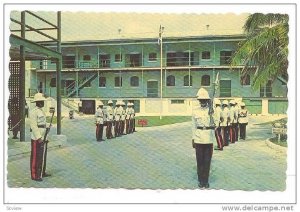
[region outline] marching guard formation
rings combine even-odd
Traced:
[[[193,109],[192,120],[192,142],[196,152],[197,171],[198,179],[198,186],[201,188],[209,188],[209,177],[212,154],[214,149],[222,151],[224,147],[234,143],[241,139],[246,140],[246,127],[248,123],[248,112],[244,102],[241,102],[238,107],[236,100],[225,100],[221,101],[209,96],[209,94],[204,88],[200,88],[197,94],[197,98],[199,105]],[[126,107],[125,101],[120,100],[116,101],[114,109],[113,105],[113,101],[109,100],[105,108],[103,102],[99,100],[95,114],[96,134],[96,140],[99,142],[104,141],[103,136],[104,129],[106,126],[106,138],[111,139],[135,132],[135,118],[134,103],[128,102]],[[46,126],[46,116],[43,110],[45,98],[41,93],[37,93],[34,97],[33,101],[37,106],[30,112],[31,142],[31,156],[30,161],[31,179],[37,181],[42,181],[42,178],[51,175],[46,173],[47,144],[48,142],[47,135],[52,124],[53,112],[49,127]],[[217,147],[213,148],[216,138]]]
[[[248,123],[248,112],[245,107],[245,103],[243,102],[240,103],[239,106],[235,100],[230,100],[229,105],[231,107],[228,107],[228,100],[223,100],[221,109],[221,102],[218,98],[214,101],[215,105],[214,117],[215,129],[215,135],[217,146],[214,150],[221,150],[222,152],[224,146],[229,146],[229,144],[233,144],[240,139],[246,140],[246,127]]]
[[[109,100],[104,111],[103,106],[102,100],[98,102],[98,106],[95,114],[96,134],[96,140],[99,142],[104,141],[103,136],[104,126],[106,126],[106,138],[111,139],[135,132],[136,132],[135,127],[135,118],[134,103],[130,102],[127,103],[127,108],[125,108],[125,102],[121,100],[117,100],[115,109],[113,106],[113,101]]]

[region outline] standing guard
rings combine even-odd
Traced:
[[[239,111],[236,100],[234,106],[234,119],[233,124],[235,131],[235,142],[237,142],[239,137],[238,134],[239,136],[239,128],[238,119]]]
[[[223,150],[223,140],[221,130],[220,124],[221,122],[221,116],[222,110],[220,106],[221,106],[221,103],[219,99],[217,99],[214,101],[216,106],[214,113],[215,132],[215,135],[217,143],[217,148],[214,149],[217,150]]]
[[[104,119],[103,104],[101,100],[98,105],[98,107],[95,114],[96,130],[96,138],[98,142],[103,141],[105,141],[101,138],[103,138],[103,131],[104,123]]]
[[[227,146],[229,145],[230,135],[230,128],[229,130],[230,122],[230,117],[229,110],[227,106],[228,106],[228,101],[226,100],[225,99],[222,103],[223,109],[221,115],[221,121],[220,125],[222,130],[222,133],[224,145],[222,146]]]
[[[192,138],[193,146],[196,152],[197,167],[198,181],[199,181],[198,186],[201,188],[209,188],[209,176],[211,160],[213,151],[214,129],[215,129],[214,123],[211,122],[212,116],[210,113],[210,98],[208,93],[204,88],[200,88],[197,94],[197,98],[199,102],[200,106],[199,106],[193,110],[192,121],[193,125],[192,126]]]
[[[132,125],[131,123],[132,129],[132,133],[135,132],[137,132],[135,128],[135,115],[134,104],[132,101],[131,106],[132,106],[131,109],[132,113],[131,111],[131,119]]]
[[[131,108],[131,104],[129,101],[127,104],[126,112],[125,110],[126,116],[126,134],[132,133],[131,132],[131,115],[132,111]]]
[[[107,120],[106,135],[107,139],[112,139],[113,137],[112,131],[112,127],[114,119],[114,113],[113,104],[112,100],[109,100],[108,103],[108,105],[106,109],[107,116]]]
[[[248,112],[246,108],[245,107],[245,103],[243,102],[241,102],[240,107],[241,105],[241,109],[239,111],[239,118],[238,118],[240,133],[240,139],[241,139],[245,140],[246,136],[246,127],[248,123]]]
[[[118,101],[116,102],[116,106],[114,110],[115,120],[115,137],[119,137],[120,135],[120,124],[121,120],[120,122],[122,112],[121,103],[122,102]]]
[[[47,142],[47,137],[46,139],[44,138],[46,133],[46,115],[42,108],[44,107],[44,101],[46,100],[42,93],[38,93],[36,94],[35,94],[33,102],[35,102],[36,106],[31,110],[29,114],[31,133],[31,152],[30,163],[31,175],[31,179],[37,181],[42,181],[42,177],[46,177],[51,176],[50,174],[46,174],[46,154],[45,143],[43,142]]]
[[[236,127],[235,125],[237,122],[235,115],[235,102],[234,100],[230,100],[230,107],[229,111],[230,117],[230,124],[229,128],[230,132],[230,143],[235,143],[236,139]]]
[[[123,101],[121,101],[121,106],[122,110],[121,115],[121,124],[120,131],[120,135],[125,135],[124,130],[125,130],[125,126],[126,112],[124,108],[125,104],[125,102]]]

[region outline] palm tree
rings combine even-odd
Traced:
[[[231,66],[239,65],[243,63],[244,67],[241,72],[242,77],[246,76],[246,75],[255,71],[252,86],[255,90],[260,88],[260,85],[265,85],[269,80],[273,81],[277,78],[279,78],[283,81],[287,82],[288,54],[288,32],[289,28],[288,23],[288,15],[284,14],[267,14],[255,13],[248,17],[244,26],[244,30],[246,34],[246,38],[244,41],[240,42],[237,50],[234,54],[231,60]]]

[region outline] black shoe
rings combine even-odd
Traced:
[[[53,175],[46,173],[41,176],[43,177],[49,177]]]
[[[204,188],[206,186],[200,182],[198,184],[199,189],[200,188]]]
[[[39,179],[33,179],[34,181],[38,181],[39,182],[43,181],[41,178]]]
[[[204,186],[204,188],[209,188],[209,183],[206,183]]]
[[[217,148],[219,147],[213,149],[216,150],[223,151],[223,148]]]
[[[20,139],[18,137],[14,137],[11,139]]]
[[[104,139],[100,139],[100,141],[106,141]]]

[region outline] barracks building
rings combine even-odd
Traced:
[[[209,21],[213,15],[173,15],[170,22],[166,21],[171,15],[165,15],[165,19],[161,19],[164,15],[160,14],[158,18],[149,19],[152,25],[146,26],[141,22],[137,24],[135,19],[131,19],[131,23],[124,23],[110,31],[116,31],[108,36],[101,36],[85,37],[83,32],[74,33],[68,39],[62,40],[62,59],[61,86],[62,102],[79,111],[86,114],[94,114],[99,100],[103,101],[105,105],[110,98],[115,102],[120,99],[126,101],[133,101],[137,115],[190,115],[197,91],[203,86],[212,95],[214,88],[214,83],[218,81],[216,95],[220,100],[227,99],[234,99],[245,102],[249,112],[253,114],[285,114],[288,106],[286,80],[280,77],[274,81],[261,86],[260,90],[254,91],[251,87],[254,72],[241,79],[241,72],[243,65],[242,60],[240,66],[230,67],[229,62],[237,47],[239,42],[245,39],[242,27],[247,16],[229,15],[215,15],[214,21]],[[26,96],[31,97],[38,91],[42,92],[47,96],[56,98],[56,71],[55,62],[50,60],[41,60],[39,61],[31,61],[27,71]],[[114,14],[103,14],[102,18],[108,22],[105,17]],[[146,19],[148,15],[144,14],[142,21]],[[185,22],[175,21],[185,18]],[[148,27],[149,34],[143,27]],[[132,28],[135,34],[128,31]],[[134,30],[139,30],[144,33],[138,33]],[[123,29],[128,29],[125,34]],[[137,16],[143,14],[133,14]]]

